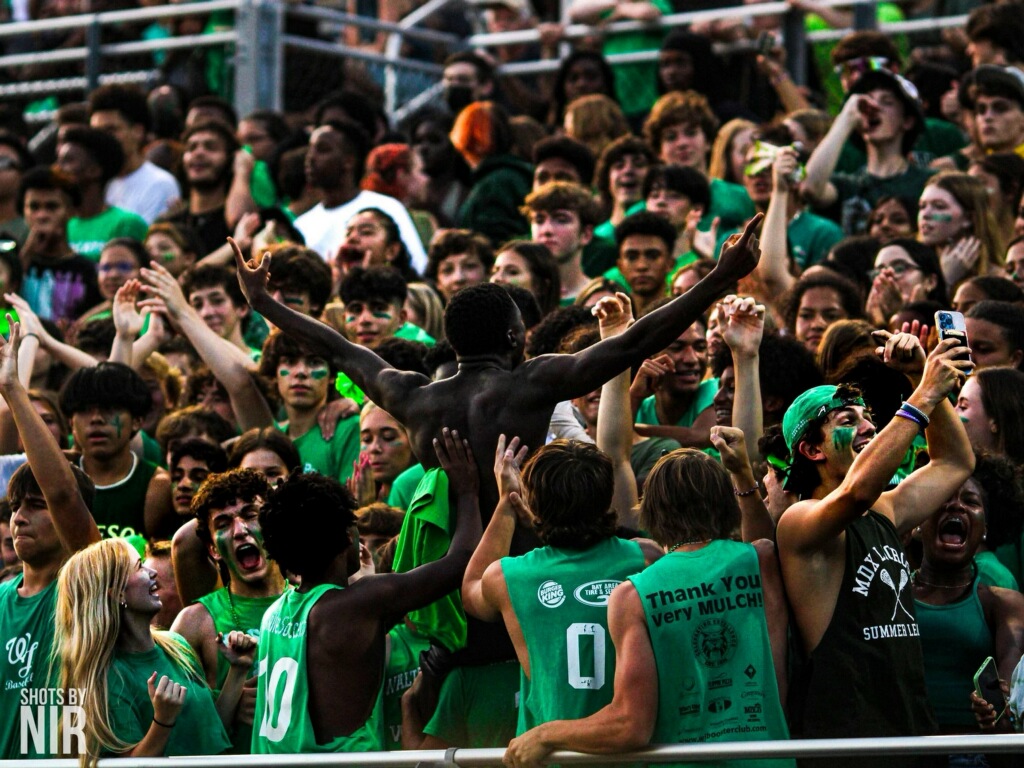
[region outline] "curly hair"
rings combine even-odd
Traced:
[[[282,332],[276,331],[268,336],[263,346],[262,353],[258,369],[259,374],[272,382],[277,380],[278,367],[282,358],[296,359],[302,357],[315,357],[323,359],[327,362],[331,378],[337,374],[338,370],[335,360],[316,351],[298,339]]]
[[[185,457],[195,459],[204,462],[211,473],[224,473],[228,467],[227,454],[221,446],[206,439],[195,437],[178,442],[171,452],[169,466],[172,471]]]
[[[436,281],[441,262],[451,256],[468,253],[477,256],[483,265],[487,274],[494,262],[494,252],[488,239],[481,234],[464,229],[446,229],[438,231],[429,247],[427,264],[423,275],[431,280]]]
[[[267,495],[259,515],[260,524],[266,550],[283,570],[302,576],[316,577],[323,574],[335,558],[352,545],[350,529],[355,523],[356,501],[351,493],[334,479],[315,473],[293,473],[281,484]],[[316,536],[310,536],[310,531],[316,531]]]
[[[392,269],[385,267],[373,267],[366,269],[358,266],[351,268],[340,283],[339,295],[343,305],[355,301],[366,301],[380,298],[390,304],[403,305],[408,295],[407,281]]]
[[[671,92],[659,98],[652,108],[643,128],[647,142],[656,154],[660,154],[663,134],[668,127],[694,125],[699,127],[708,142],[713,140],[718,130],[719,123],[705,96],[695,91]]]
[[[619,138],[607,146],[599,157],[594,179],[594,185],[603,203],[609,206],[611,202],[610,175],[612,167],[626,156],[633,155],[641,156],[646,160],[648,165],[653,165],[656,161],[656,157],[650,146],[642,139],[631,135],[627,135]]]
[[[1019,544],[1024,520],[1024,482],[1018,465],[1006,457],[985,453],[977,453],[973,478],[981,489],[986,521],[986,544],[990,551],[1009,543]]]
[[[445,309],[444,320],[445,336],[459,357],[499,352],[508,348],[508,333],[518,313],[515,303],[502,285],[483,283],[462,289],[453,296]]]
[[[534,517],[534,526],[542,544],[570,549],[585,550],[616,533],[616,516],[611,507],[614,484],[613,466],[609,457],[592,444],[571,440],[558,439],[546,445],[532,455],[523,467],[523,483],[527,502]]]
[[[186,299],[196,290],[220,287],[224,290],[235,307],[248,307],[248,304],[242,292],[235,274],[234,270],[224,266],[213,264],[200,264],[185,271],[180,278],[181,287]]]
[[[597,319],[589,308],[573,305],[565,307],[559,307],[547,315],[532,331],[526,351],[530,358],[557,352],[562,341],[568,334],[577,328],[585,326],[597,327],[598,323]]]
[[[266,502],[270,488],[269,484],[263,474],[254,470],[238,468],[211,475],[207,479],[200,487],[191,501],[190,510],[197,521],[196,533],[205,544],[212,545],[212,540],[209,525],[210,515],[239,501],[252,502],[259,498]]]
[[[863,301],[856,287],[853,283],[837,274],[822,273],[800,278],[784,299],[782,312],[786,327],[791,333],[795,330],[797,316],[803,295],[810,290],[817,288],[828,288],[835,291],[839,298],[847,319],[859,319],[863,317]]]
[[[311,316],[319,317],[331,295],[332,285],[331,269],[319,254],[308,248],[290,243],[272,244],[268,250],[273,256],[273,266],[268,282],[268,291],[275,291],[305,293],[309,294]]]

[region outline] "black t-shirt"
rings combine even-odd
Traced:
[[[225,244],[227,238],[233,234],[226,221],[225,209],[223,206],[200,214],[194,214],[187,210],[184,210],[162,217],[162,221],[185,225],[193,229],[197,234],[202,246],[201,253],[197,254],[199,259],[203,258]]]

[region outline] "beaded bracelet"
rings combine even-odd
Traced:
[[[759,486],[755,483],[754,487],[748,490],[744,491],[740,491],[734,487],[734,494],[738,497],[747,497],[759,491]]]

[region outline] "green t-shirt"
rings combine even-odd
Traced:
[[[148,228],[145,220],[136,214],[111,205],[97,216],[86,219],[79,217],[73,217],[68,221],[67,230],[68,243],[75,252],[93,261],[98,263],[103,248],[109,240],[120,237],[129,237],[141,243],[145,240]]]
[[[790,738],[779,693],[765,614],[758,555],[753,545],[725,540],[716,540],[695,552],[671,552],[643,571],[630,577],[641,601],[657,669],[659,699],[657,720],[651,743],[667,744],[784,739]],[[728,762],[731,767],[792,768],[796,763],[792,759]]]
[[[387,501],[388,505],[404,511],[407,510],[414,496],[416,489],[426,472],[422,464],[418,463],[411,466],[398,475],[392,483]]]
[[[530,663],[531,677],[522,674],[517,736],[547,721],[588,717],[611,702],[615,672],[615,649],[609,637],[607,614],[607,603],[612,590],[625,579],[645,568],[644,555],[638,543],[610,537],[583,551],[544,546],[517,557],[505,557],[500,561],[513,610],[523,631]]]
[[[627,116],[640,116],[649,111],[658,97],[657,82],[657,61],[626,64],[613,64],[612,68],[615,79],[615,88],[622,111]],[[608,35],[604,43],[603,52],[605,56],[659,49],[665,34],[662,30],[621,33]],[[669,0],[649,0],[664,15],[673,13],[674,9]]]
[[[515,661],[497,663],[475,667],[457,667],[448,674],[443,683],[435,713],[424,728],[424,733],[435,737],[450,745],[466,748],[505,748],[516,734],[517,715],[520,687],[520,665]]]
[[[307,675],[317,672],[309,668],[307,657],[307,628],[309,612],[326,591],[342,588],[331,584],[321,584],[303,593],[289,588],[264,614],[260,632],[256,710],[251,749],[253,754],[285,754],[339,752],[369,752],[382,750],[381,717],[381,697],[379,692],[373,713],[363,725],[352,733],[323,744],[317,742],[310,716],[310,693]]]
[[[881,178],[867,173],[866,166],[853,174],[835,173],[831,178],[831,183],[835,186],[842,209],[841,218],[842,227],[847,236],[866,233],[869,222],[870,212],[879,199],[885,196],[895,196],[915,200],[919,198],[928,179],[936,172],[932,169],[911,165],[902,174]]]
[[[808,211],[801,211],[789,223],[787,229],[787,238],[790,254],[802,270],[824,260],[834,245],[844,238],[842,227],[831,220]]]
[[[4,653],[0,654],[0,759],[8,760],[33,756],[49,756],[47,740],[36,751],[30,730],[23,734],[21,728],[21,694],[23,689],[55,687],[56,680],[47,680],[47,674],[54,633],[57,591],[56,579],[42,591],[30,597],[20,597],[17,591],[24,577],[20,575],[0,585],[0,634],[4,647]],[[22,749],[23,737],[26,749]]]
[[[985,585],[1019,591],[1019,585],[1013,574],[1006,566],[1001,563],[994,552],[987,550],[976,553],[974,558],[980,582]]]
[[[698,223],[698,230],[707,231],[716,217],[720,219],[719,232],[719,240],[722,240],[721,234],[723,230],[734,230],[744,227],[747,221],[755,215],[756,209],[744,186],[713,177],[709,182],[710,198],[708,208]]]
[[[384,678],[383,695],[384,747],[387,751],[402,750],[401,739],[402,719],[401,698],[403,694],[413,683],[419,671],[419,663],[420,653],[427,650],[430,644],[427,638],[413,632],[403,623],[396,626],[389,632],[390,644],[390,651]]]
[[[718,378],[710,378],[701,382],[690,406],[680,419],[676,422],[675,426],[686,427],[691,427],[698,416],[711,405],[718,390],[719,382]],[[636,423],[655,425],[661,424],[657,416],[655,402],[656,395],[651,395],[642,401],[636,416]]]
[[[199,661],[193,657],[195,669],[186,670],[173,661],[158,644],[150,650],[139,654],[115,651],[107,677],[110,724],[115,735],[131,745],[142,740],[152,724],[154,712],[147,685],[148,678],[155,670],[158,680],[164,675],[187,688],[184,702],[175,720],[175,727],[171,729],[164,756],[216,755],[225,752],[231,744],[217,711],[212,693],[199,672]],[[192,650],[182,636],[172,633],[165,634],[183,646],[191,656]]]
[[[293,439],[293,443],[298,451],[303,464],[303,472],[316,472],[336,479],[343,484],[353,473],[353,463],[358,460],[360,450],[358,414],[339,420],[332,439],[328,442],[324,439],[319,426],[315,426],[300,437]],[[278,425],[282,431],[287,432],[286,426]]]

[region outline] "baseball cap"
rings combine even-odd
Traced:
[[[1015,100],[1024,110],[1024,73],[1013,67],[1005,67],[993,65],[982,65],[967,74],[962,84],[961,91],[966,97],[964,106],[973,110],[978,91],[982,91],[984,95],[1001,96]]]
[[[832,411],[854,405],[865,406],[862,397],[844,398],[838,396],[838,387],[831,385],[821,385],[808,390],[797,397],[787,410],[783,418],[782,429],[784,438],[791,454],[804,436],[809,425]]]
[[[914,125],[903,135],[903,152],[909,152],[925,125],[925,117],[918,90],[915,85],[905,78],[884,68],[878,68],[864,72],[851,86],[849,95],[860,94],[867,94],[874,90],[883,89],[891,92],[899,98],[904,107],[905,114],[915,118]],[[857,132],[850,138],[859,146],[863,146],[863,140]]]

